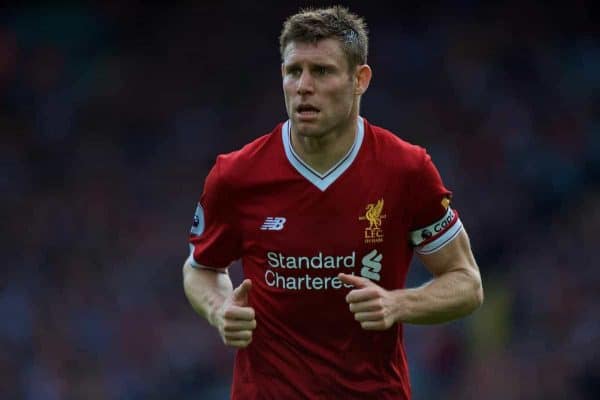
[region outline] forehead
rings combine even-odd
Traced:
[[[315,43],[303,42],[290,42],[286,47],[283,56],[283,63],[287,65],[297,63],[334,64],[341,66],[346,65],[345,55],[340,42],[334,39],[324,39]]]

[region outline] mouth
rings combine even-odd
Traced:
[[[301,104],[296,108],[296,112],[298,115],[299,119],[304,121],[309,120],[315,119],[320,112],[320,110],[316,107],[311,104]]]

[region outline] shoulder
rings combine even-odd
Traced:
[[[422,167],[428,156],[425,148],[402,139],[398,135],[382,127],[366,122],[366,129],[370,138],[371,154],[378,163],[383,163],[386,167],[399,168],[405,171],[416,171]]]
[[[219,170],[220,178],[226,181],[236,181],[246,175],[250,169],[255,170],[260,165],[276,156],[280,153],[279,149],[283,146],[281,138],[281,127],[284,123],[279,123],[272,131],[259,137],[245,145],[241,148],[231,152],[218,155],[215,164],[215,168]]]

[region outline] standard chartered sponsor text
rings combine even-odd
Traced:
[[[309,256],[286,256],[280,253],[268,252],[267,257],[268,265],[274,268],[297,269],[335,269],[343,266],[347,268],[352,268],[355,266],[356,256],[356,252],[352,252],[352,254],[348,256],[327,256],[320,252],[316,255],[311,257]]]
[[[275,271],[269,269],[265,271],[265,280],[268,286],[290,290],[322,290],[333,289],[350,288],[353,286],[344,284],[342,282],[337,276],[327,276],[325,277],[313,276],[306,274],[299,276],[285,276]]]
[[[322,290],[348,288],[353,286],[343,284],[341,280],[336,276],[314,276],[309,272],[312,270],[329,270],[342,268],[354,268],[356,264],[356,253],[354,252],[347,256],[339,256],[325,255],[321,252],[313,256],[287,256],[283,254],[275,252],[267,252],[267,263],[270,268],[265,270],[265,281],[268,286],[290,290]],[[284,270],[307,270],[307,273],[291,276],[287,276]],[[281,268],[281,272],[276,270]]]

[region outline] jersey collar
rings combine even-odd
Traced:
[[[287,158],[290,163],[302,176],[313,184],[323,192],[334,182],[351,166],[361,147],[364,136],[364,120],[359,116],[357,120],[357,132],[354,143],[344,157],[325,173],[321,174],[312,168],[302,160],[294,150],[291,144],[291,121],[289,120],[284,123],[281,130],[283,142],[284,150]]]

